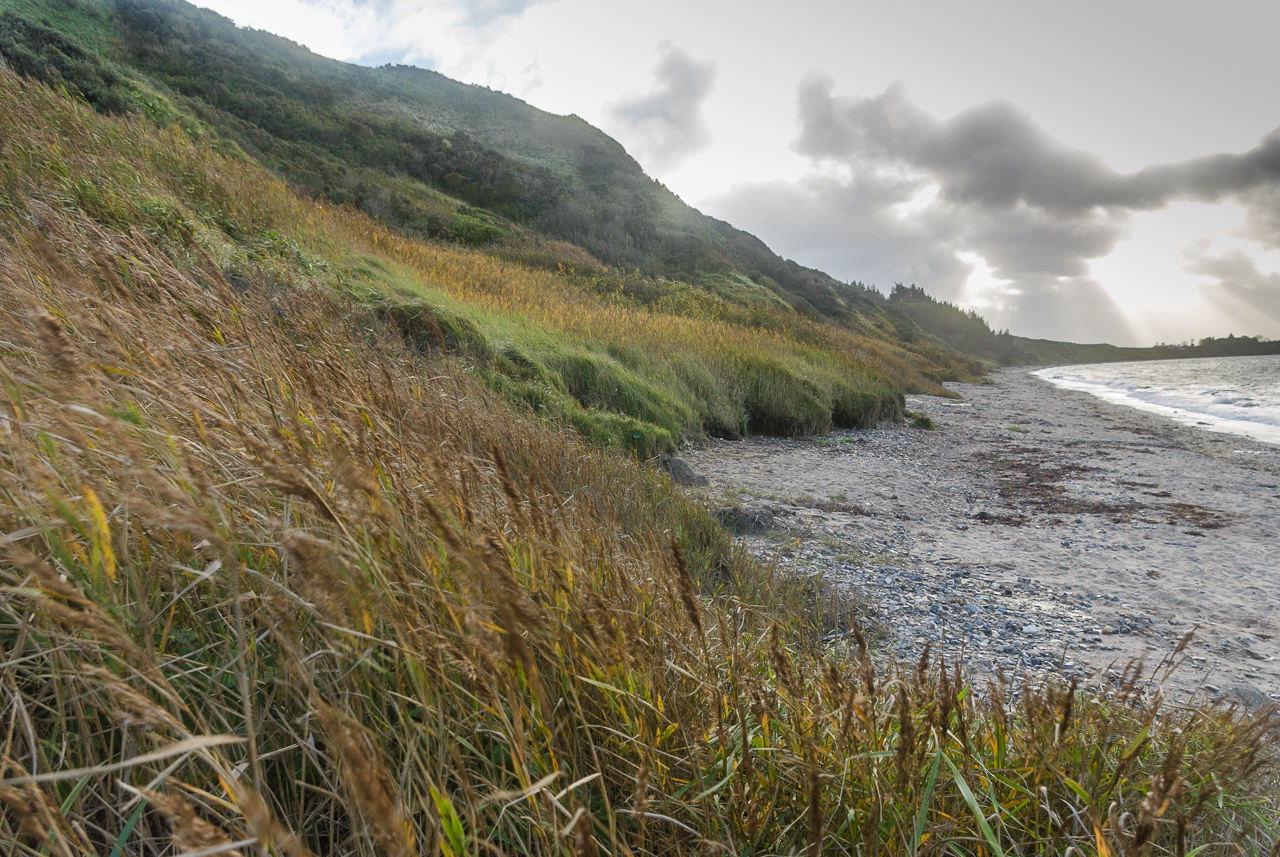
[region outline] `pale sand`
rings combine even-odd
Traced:
[[[908,397],[908,408],[928,413],[939,427],[934,433],[900,425],[799,440],[711,441],[683,454],[694,468],[712,478],[711,500],[769,504],[789,538],[753,539],[757,548],[790,554],[783,562],[820,571],[881,603],[892,637],[888,647],[909,658],[927,640],[964,644],[977,671],[1025,669],[1032,660],[1039,675],[1062,659],[1087,674],[1142,656],[1153,666],[1194,626],[1200,626],[1173,686],[1179,697],[1191,691],[1234,694],[1255,704],[1280,695],[1280,447],[1176,425],[1165,419],[1051,386],[1023,368],[994,373],[988,385],[951,385],[963,398]],[[813,507],[812,499],[834,498],[827,512]],[[840,543],[857,548],[858,559],[839,553]],[[871,510],[872,516],[839,510],[841,505]]]

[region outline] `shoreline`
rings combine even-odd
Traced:
[[[926,645],[951,657],[963,650],[967,669],[978,679],[1002,673],[1026,681],[1059,671],[1104,683],[1136,658],[1155,668],[1191,629],[1197,630],[1167,688],[1175,702],[1200,693],[1257,706],[1280,697],[1280,576],[1273,571],[1280,548],[1280,448],[1263,442],[1186,427],[1155,415],[1053,385],[1022,367],[994,372],[988,384],[948,384],[962,399],[908,395],[908,408],[931,416],[937,432],[892,425],[802,439],[752,438],[741,441],[709,441],[686,453],[688,463],[711,479],[710,502],[744,508],[750,520],[773,522],[772,532],[744,535],[750,550],[798,574],[823,573],[841,593],[865,601],[888,629],[882,651],[913,662]]]
[[[1073,364],[1038,367],[1024,367],[1028,372],[1060,389],[1082,392],[1109,403],[1159,416],[1179,425],[1218,434],[1227,434],[1280,448],[1280,425],[1243,419],[1236,419],[1208,412],[1151,401],[1129,394],[1123,386],[1117,388],[1109,386],[1107,382],[1081,378],[1077,376],[1055,377],[1050,374],[1053,370],[1074,368],[1085,369],[1093,368],[1095,364],[1079,366]],[[1196,361],[1213,362],[1238,358],[1192,358]],[[1280,355],[1276,355],[1275,369],[1280,371]],[[1144,366],[1150,362],[1137,364],[1120,364]],[[1248,355],[1238,359],[1255,359]],[[1273,355],[1259,355],[1265,359]]]

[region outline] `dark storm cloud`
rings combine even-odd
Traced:
[[[794,148],[811,158],[907,167],[929,174],[941,183],[942,196],[956,203],[1003,210],[1021,204],[1070,215],[1099,207],[1149,211],[1176,200],[1216,202],[1280,184],[1280,128],[1263,138],[1256,147],[1242,154],[1217,154],[1148,167],[1133,174],[1119,174],[1096,155],[1064,145],[1035,124],[1026,112],[1007,102],[992,102],[970,108],[945,121],[937,119],[910,101],[902,84],[895,84],[878,97],[834,97],[830,79],[812,78],[801,84],[799,102],[800,133]]]
[[[806,195],[815,208],[808,216],[788,198],[786,216],[769,212],[783,197],[740,186],[716,203],[748,223],[787,219],[785,229],[831,240],[829,254],[846,262],[833,266],[847,277],[860,277],[848,262],[861,261],[878,284],[913,280],[911,259],[939,278],[914,280],[947,300],[961,297],[971,266],[943,264],[941,258],[969,252],[983,257],[997,279],[1008,281],[992,314],[1020,332],[1082,339],[1128,338],[1119,308],[1089,275],[1089,261],[1107,256],[1130,231],[1133,212],[1158,209],[1174,201],[1222,202],[1231,198],[1246,207],[1246,233],[1267,246],[1280,246],[1280,128],[1245,153],[1212,155],[1121,174],[1099,157],[1056,140],[1015,105],[1003,101],[981,104],[942,121],[913,103],[899,83],[872,97],[834,96],[832,80],[814,77],[801,83],[798,100],[799,132],[793,148],[814,161],[818,173],[789,191]],[[1263,278],[1237,279],[1222,292],[1237,300],[1270,301],[1279,284]],[[902,207],[927,186],[937,189],[932,203],[916,212]],[[879,272],[894,265],[902,267],[887,277]]]
[[[1229,197],[1241,199],[1245,204],[1275,202],[1280,184],[1280,127],[1265,136],[1254,148],[1239,154],[1214,154],[1179,162],[1148,167],[1125,179],[1134,203],[1140,200],[1150,203],[1159,200],[1158,204],[1180,198],[1209,202],[1216,202]]]
[[[942,195],[952,202],[1004,209],[1021,202],[1066,211],[1091,208],[1093,198],[1115,175],[1099,157],[1063,146],[1034,124],[1026,114],[1009,103],[996,102],[972,108],[947,121],[937,120],[909,100],[902,84],[893,85],[881,95],[868,98],[838,98],[832,95],[832,81],[814,78],[802,83],[799,103],[800,134],[795,144],[796,150],[812,158],[905,167],[931,174],[942,182]]]
[[[621,133],[631,140],[642,156],[655,170],[665,169],[707,146],[711,138],[711,132],[702,114],[702,105],[713,89],[716,76],[715,61],[699,61],[682,48],[665,41],[658,46],[659,62],[653,69],[654,85],[648,93],[620,101],[609,108],[609,115],[625,129]]]

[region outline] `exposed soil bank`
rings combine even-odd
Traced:
[[[1170,687],[1179,701],[1189,693],[1230,694],[1254,706],[1280,694],[1280,447],[1178,426],[1168,420],[1053,387],[1022,369],[1009,369],[980,385],[950,384],[963,398],[908,397],[908,408],[931,416],[937,432],[896,425],[800,440],[711,441],[685,455],[696,470],[710,477],[712,501],[771,510],[774,530],[747,537],[755,549],[802,573],[822,572],[847,592],[857,591],[874,605],[891,633],[883,646],[905,658],[916,658],[926,642],[955,656],[964,648],[967,666],[979,676],[999,671],[1023,679],[1062,669],[1102,679],[1134,658],[1145,658],[1149,669],[1171,653],[1185,633],[1200,626]]]

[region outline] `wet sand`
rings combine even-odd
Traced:
[[[753,549],[801,573],[822,573],[844,591],[868,600],[889,632],[882,651],[914,659],[926,643],[955,655],[964,647],[966,665],[979,677],[999,672],[1028,679],[1059,670],[1104,682],[1136,657],[1155,667],[1189,630],[1197,631],[1167,689],[1177,699],[1194,693],[1238,698],[1254,706],[1280,694],[1280,447],[1181,426],[1168,420],[1053,386],[1021,368],[994,373],[988,384],[948,384],[962,398],[908,396],[908,408],[931,416],[937,432],[896,425],[797,440],[766,438],[708,442],[682,454],[695,470],[711,478],[710,501],[771,513],[773,530],[747,537]]]

